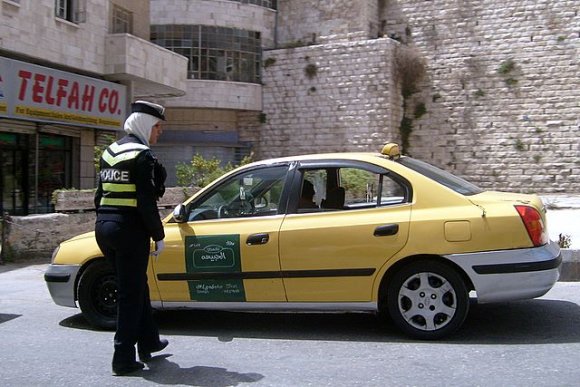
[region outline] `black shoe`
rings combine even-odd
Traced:
[[[134,361],[134,362],[118,366],[114,365],[113,366],[113,374],[116,376],[121,376],[129,374],[139,370],[141,370],[146,366],[142,363],[137,361]]]
[[[139,358],[142,362],[149,362],[152,358],[152,353],[161,351],[167,347],[169,343],[167,339],[160,339],[158,344],[154,348],[149,350],[148,352],[146,351],[139,350],[138,352]]]

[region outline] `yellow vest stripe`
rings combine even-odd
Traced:
[[[113,192],[136,192],[136,188],[135,184],[127,184],[107,183],[103,183],[102,186],[104,191]]]
[[[116,142],[112,144],[108,147],[115,153],[117,153],[129,150],[141,150],[150,149],[146,145],[134,143],[131,142],[123,144],[119,144]]]
[[[104,206],[108,205],[115,206],[122,206],[133,207],[137,207],[137,199],[130,199],[114,198],[110,198],[102,197],[99,205]]]
[[[113,166],[120,162],[132,159],[136,157],[142,151],[140,150],[137,150],[133,151],[127,152],[114,156],[112,155],[106,151],[104,152],[103,153],[102,157],[105,162],[111,166]]]
[[[102,188],[104,192],[103,196],[100,201],[100,206],[110,206],[137,207],[137,198],[130,198],[136,194],[136,187],[134,183],[107,183],[103,182]],[[108,166],[112,167],[119,163],[135,159],[142,151],[150,148],[142,144],[132,143],[119,144],[115,142],[108,147],[102,155],[102,159]],[[126,197],[114,197],[116,196],[130,196]]]

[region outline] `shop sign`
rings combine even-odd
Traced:
[[[125,118],[126,94],[126,87],[122,85],[10,59],[0,57],[0,117],[16,118],[77,125],[119,130]]]

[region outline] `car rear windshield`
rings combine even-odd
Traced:
[[[467,181],[452,174],[422,161],[408,157],[403,157],[398,161],[403,165],[449,188],[458,193],[469,196],[470,195],[474,195],[483,192],[483,190],[477,186]]]

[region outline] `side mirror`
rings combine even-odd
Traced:
[[[183,223],[187,221],[187,215],[185,206],[182,204],[178,204],[173,211],[173,219],[178,223]]]

